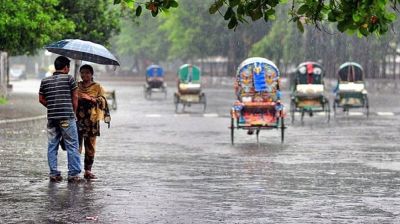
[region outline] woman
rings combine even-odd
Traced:
[[[77,120],[79,136],[79,148],[81,154],[84,145],[85,151],[84,168],[85,172],[83,177],[88,180],[97,178],[91,171],[94,162],[96,141],[96,137],[100,135],[100,126],[99,121],[104,119],[104,114],[103,110],[108,106],[104,95],[104,91],[101,85],[93,81],[93,73],[94,75],[93,67],[89,65],[84,65],[80,67],[80,73],[82,81],[78,82],[78,99]]]

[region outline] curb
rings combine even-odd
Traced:
[[[33,121],[37,120],[44,119],[48,116],[46,115],[42,115],[38,116],[24,118],[12,119],[10,119],[0,120],[0,124],[4,124],[17,123],[22,122]]]

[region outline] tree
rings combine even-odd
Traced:
[[[221,73],[223,69],[229,74],[234,74],[236,67],[239,62],[247,57],[253,43],[261,39],[266,33],[270,25],[264,26],[259,22],[237,28],[237,32],[223,32],[227,22],[220,17],[209,16],[208,7],[214,0],[201,1],[181,0],[179,6],[181,10],[173,9],[155,19],[151,18],[151,13],[145,13],[141,19],[136,18],[133,22],[124,22],[124,29],[120,35],[116,37],[118,52],[124,55],[134,55],[135,60],[149,60],[153,61],[162,60],[170,60],[179,59],[185,62],[193,62],[197,59],[203,69],[203,63],[206,59],[210,59],[221,56],[228,59],[225,69],[221,67],[217,68],[215,63],[209,62],[207,69],[211,74],[215,74],[218,69]],[[222,66],[221,62],[218,66]]]
[[[205,10],[211,1],[209,0],[197,1],[183,0],[179,3],[182,10],[175,10],[170,13],[164,18],[161,28],[167,35],[167,37],[171,44],[169,52],[169,58],[174,59],[179,58],[185,60],[190,60],[196,58],[203,58],[211,56],[224,55],[228,46],[226,39],[230,35],[224,32],[220,32],[224,27],[223,21],[217,18],[209,17]]]
[[[222,32],[227,22],[219,17],[210,17],[207,11],[208,6],[213,0],[201,1],[181,0],[179,3],[180,10],[171,10],[165,18],[161,28],[166,32],[171,45],[169,52],[170,58],[179,58],[188,61],[195,59],[200,59],[200,64],[204,59],[219,56],[227,57],[226,72],[229,74],[235,74],[237,63],[247,57],[252,44],[260,39],[265,35],[266,31],[269,26],[259,26],[259,23],[254,23],[247,26],[239,27],[236,32]]]
[[[102,44],[108,44],[108,39],[119,29],[118,24],[117,15],[115,10],[107,10],[110,5],[107,0],[100,0],[92,1],[86,0],[82,1],[54,0],[34,0],[30,1],[16,0],[3,0],[0,6],[0,51],[6,51],[11,56],[36,53],[36,50],[41,48],[50,42],[67,37],[72,38],[80,37],[81,38],[98,42]]]
[[[108,0],[80,0],[78,1],[62,0],[56,7],[57,11],[64,15],[64,17],[76,25],[74,29],[67,32],[63,35],[64,39],[68,38],[73,39],[77,38],[94,42],[107,46],[110,45],[109,41],[111,37],[120,31],[119,20],[119,13],[115,8],[111,8],[112,4],[110,4]]]
[[[119,32],[119,15],[116,9],[112,9],[109,0],[82,0],[76,1],[64,0],[60,0],[60,2],[56,7],[57,11],[64,15],[66,19],[76,24],[75,29],[68,31],[63,35],[63,39],[81,39],[91,41],[103,45],[108,46],[110,45],[109,40],[115,34]],[[78,75],[78,61],[75,61],[75,68],[74,75],[76,79]]]
[[[47,43],[53,40],[61,38],[65,32],[72,31],[75,27],[73,23],[65,18],[64,16],[55,10],[55,6],[58,4],[58,0],[34,0],[30,1],[18,0],[3,0],[0,6],[0,51],[6,51],[10,57],[11,56],[27,54],[33,55],[37,49],[42,48]]]
[[[306,0],[289,1],[290,9],[289,14],[291,21],[295,22],[300,30],[304,30],[304,24],[312,24],[319,28],[322,26],[322,22],[336,23],[337,29],[341,32],[357,33],[360,36],[367,36],[372,33],[383,34],[387,32],[391,24],[396,20],[397,0],[342,1]],[[236,29],[239,23],[246,23],[250,20],[255,21],[262,19],[267,22],[275,17],[276,8],[280,5],[287,4],[286,1],[272,0],[216,0],[209,6],[209,13],[214,14],[218,12],[223,16],[225,20],[229,20],[228,28],[232,29]],[[153,16],[157,16],[160,12],[167,11],[172,7],[178,7],[177,0],[147,0],[143,2],[132,0],[114,0],[114,4],[122,4],[126,7],[134,11],[136,15],[140,16],[143,6],[152,13]]]
[[[159,61],[166,60],[168,56],[167,52],[169,51],[169,44],[165,32],[158,28],[161,26],[162,20],[158,20],[152,19],[150,15],[143,15],[143,19],[139,21],[133,21],[132,18],[123,18],[121,22],[124,28],[119,35],[114,37],[117,51],[120,56],[133,56],[132,65],[137,68],[139,73],[141,73],[141,69],[146,66],[145,61],[151,61],[154,63],[158,63]]]

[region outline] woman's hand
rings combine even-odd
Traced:
[[[81,93],[80,96],[80,98],[86,100],[90,101],[94,103],[96,102],[96,98],[95,97],[91,97],[90,95],[83,93]]]

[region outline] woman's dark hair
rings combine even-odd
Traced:
[[[87,64],[85,64],[86,65],[82,65],[80,68],[80,72],[81,71],[84,69],[85,69],[89,70],[92,75],[94,74],[94,72],[93,67]]]
[[[66,65],[69,69],[70,65],[70,61],[67,57],[63,56],[60,56],[56,58],[54,64],[56,70],[60,70],[64,68]]]

